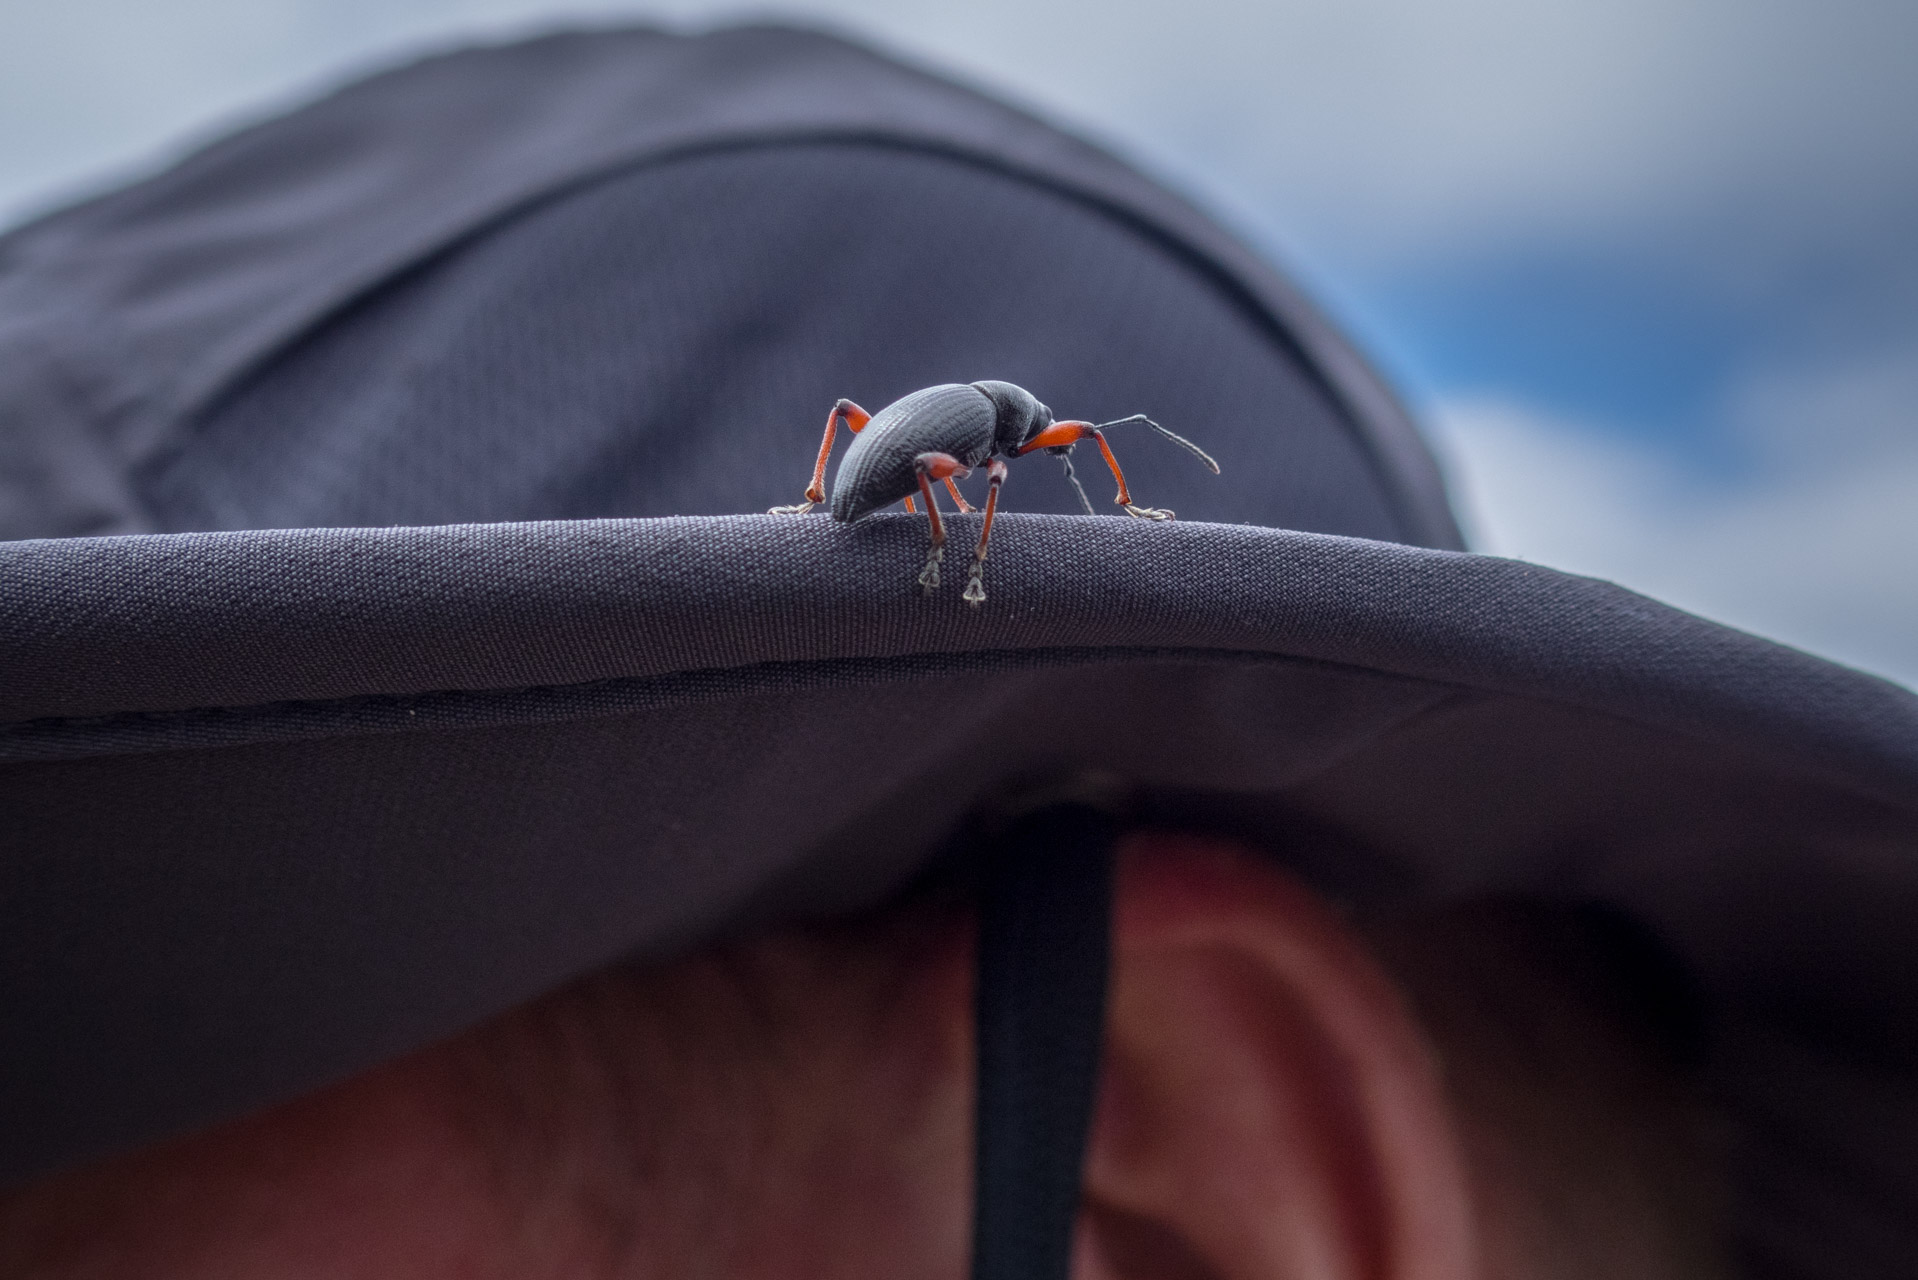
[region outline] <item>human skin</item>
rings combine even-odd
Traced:
[[[964,902],[935,897],[860,921],[768,935],[649,968],[607,971],[446,1042],[272,1110],[55,1178],[0,1202],[0,1275],[40,1277],[675,1277],[961,1280],[966,1271],[970,1222],[972,920]],[[1251,851],[1179,835],[1141,834],[1122,846],[1114,918],[1114,962],[1101,1093],[1088,1154],[1073,1280],[1272,1280],[1297,1276],[1440,1280],[1533,1274],[1493,1186],[1477,1178],[1428,1036],[1367,943],[1317,897]]]
[[[958,1256],[964,1235],[968,1033],[963,1016],[969,943],[961,920],[924,909],[888,923],[884,940],[831,931],[771,937],[655,969],[601,973],[467,1034],[255,1116],[54,1179],[0,1210],[0,1275],[96,1277],[487,1277],[939,1274],[931,1258]]]

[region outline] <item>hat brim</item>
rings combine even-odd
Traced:
[[[666,953],[743,925],[856,908],[887,895],[932,858],[968,814],[1010,788],[1089,769],[1127,780],[1152,818],[1228,828],[1271,849],[1339,896],[1382,904],[1511,891],[1615,903],[1637,914],[1691,964],[1716,1007],[1781,1044],[1816,1035],[1852,1064],[1917,1062],[1918,699],[1902,688],[1692,617],[1608,584],[1504,559],[1252,527],[1010,515],[996,524],[984,607],[968,608],[957,591],[977,517],[955,517],[945,589],[921,595],[924,520],[884,514],[848,528],[816,515],[224,533],[26,542],[0,545],[0,808],[6,815],[0,930],[0,1178],[12,1180],[286,1098],[439,1037],[624,955]]]

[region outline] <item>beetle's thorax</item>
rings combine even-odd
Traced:
[[[994,451],[1009,456],[1029,439],[1052,424],[1053,420],[1050,410],[1027,391],[1013,384],[999,381],[982,381],[970,384],[993,402],[996,413],[994,432]]]

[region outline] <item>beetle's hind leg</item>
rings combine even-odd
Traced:
[[[981,532],[962,598],[975,609],[987,598],[983,585],[983,568],[986,556],[999,493],[1007,472],[1006,462],[996,457],[988,461],[989,486]]]
[[[934,498],[931,481],[935,479],[949,481],[952,477],[967,474],[968,469],[949,453],[927,452],[917,456],[914,461],[916,477],[927,512],[931,540],[925,564],[917,580],[924,594],[931,594],[940,584],[940,570],[946,538],[945,528]]]
[[[836,435],[836,427],[842,419],[853,435],[863,430],[872,416],[854,402],[842,398],[836,402],[829,415],[813,473],[802,503],[771,508],[768,513],[776,515],[798,515],[807,513],[817,504],[825,501],[824,476]]]

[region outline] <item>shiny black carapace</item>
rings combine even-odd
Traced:
[[[1042,450],[1059,457],[1087,515],[1094,511],[1074,472],[1068,455],[1079,440],[1094,439],[1118,484],[1115,502],[1133,517],[1170,521],[1174,512],[1135,505],[1120,467],[1103,433],[1112,427],[1142,423],[1186,448],[1217,474],[1218,464],[1196,445],[1140,414],[1098,425],[1078,420],[1055,421],[1050,410],[1023,388],[1001,381],[932,386],[905,396],[871,415],[850,400],[840,399],[830,413],[813,474],[802,503],[772,508],[771,514],[803,514],[825,500],[824,475],[841,420],[856,435],[837,474],[830,510],[834,520],[850,522],[902,499],[910,512],[916,493],[926,506],[932,542],[918,582],[927,594],[938,587],[946,533],[933,496],[932,481],[943,481],[961,512],[973,511],[953,482],[983,463],[989,471],[989,489],[980,536],[962,598],[975,607],[984,601],[983,568],[1000,488],[1007,472],[1004,459]]]

